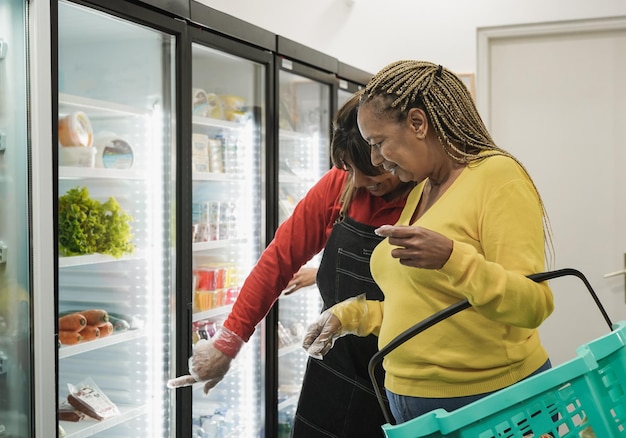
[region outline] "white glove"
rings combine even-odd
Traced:
[[[230,367],[231,363],[245,342],[237,335],[233,332],[225,328],[221,328],[210,340],[201,339],[194,345],[192,357],[189,358],[189,375],[185,375],[174,379],[170,379],[167,383],[168,388],[177,388],[191,385],[197,382],[206,382],[204,386],[204,393],[206,394],[223,379]]]
[[[368,310],[365,295],[361,295],[346,300],[333,306],[326,310],[319,316],[318,320],[308,327],[302,345],[308,355],[317,359],[322,359],[325,354],[332,348],[336,340],[341,337],[350,334],[358,335],[359,323],[367,317]]]

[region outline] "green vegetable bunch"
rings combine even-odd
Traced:
[[[59,223],[59,247],[61,254],[66,256],[92,254],[96,253],[107,254],[119,259],[125,253],[130,253],[134,252],[134,246],[131,242],[132,236],[129,223],[134,219],[122,210],[115,198],[111,196],[104,204],[91,198],[86,187],[69,189],[66,194],[60,197],[58,205]]]

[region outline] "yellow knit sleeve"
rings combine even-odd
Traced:
[[[335,305],[327,310],[340,320],[342,333],[351,333],[360,336],[366,336],[370,334],[378,335],[382,320],[384,304],[382,301],[370,300],[366,300],[364,294],[358,296],[344,301]]]

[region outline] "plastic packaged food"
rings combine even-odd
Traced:
[[[87,378],[75,386],[68,383],[69,394],[67,398],[69,404],[76,409],[97,420],[101,420],[118,415],[119,415],[119,409],[100,389],[91,378]]]
[[[96,148],[91,147],[67,146],[69,147],[59,147],[59,163],[61,166],[80,167],[95,167]]]
[[[206,134],[192,133],[192,160],[193,170],[197,172],[209,172],[209,154],[208,152],[209,138]]]
[[[95,158],[95,163],[96,167],[110,168],[115,169],[128,169],[132,167],[134,157],[132,148],[127,141],[115,135],[102,135],[97,138],[94,145],[97,152]]]
[[[64,400],[59,403],[58,411],[60,420],[65,421],[75,422],[82,421],[86,415],[69,404],[69,401]]]
[[[58,128],[59,143],[63,146],[72,146],[91,147],[93,142],[93,132],[91,123],[87,115],[84,112],[78,111],[77,112],[73,112],[59,119]]]
[[[237,122],[241,120],[245,115],[244,107],[246,103],[246,99],[244,97],[233,95],[221,95],[219,97],[223,107],[224,116],[226,120],[233,121]]]

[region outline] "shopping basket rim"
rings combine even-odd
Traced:
[[[441,408],[433,410],[423,415],[400,424],[394,425],[387,423],[382,426],[383,431],[397,433],[401,435],[403,431],[419,431],[421,437],[437,432],[447,434],[461,429],[485,417],[506,411],[516,404],[553,389],[598,368],[598,362],[613,353],[626,346],[626,321],[620,321],[614,324],[611,332],[576,348],[577,356],[557,366],[498,391],[472,403],[451,412]]]

